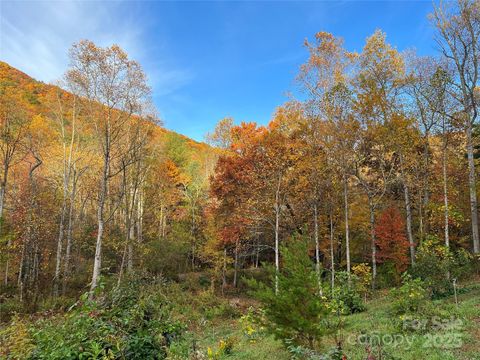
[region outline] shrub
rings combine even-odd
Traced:
[[[135,359],[164,359],[166,355],[166,347],[183,332],[184,326],[170,317],[170,308],[164,299],[158,296],[155,286],[148,288],[142,279],[130,278],[119,288],[105,294],[96,301],[88,301],[88,294],[84,294],[76,304],[65,314],[38,320],[29,327],[27,339],[31,345],[31,355],[20,358],[48,359],[52,360],[59,359],[101,358],[106,359],[122,358]],[[9,353],[14,353],[18,347],[15,337],[9,336],[6,341],[5,347]]]
[[[381,289],[387,289],[393,286],[397,286],[397,285],[401,284],[401,274],[397,271],[394,263],[390,260],[389,260],[378,266],[377,269],[376,288]]]
[[[74,299],[62,296],[58,296],[60,297],[50,297],[43,300],[40,304],[38,310],[41,311],[64,311],[71,307],[75,303]]]
[[[430,235],[418,249],[416,257],[416,262],[411,271],[413,276],[421,278],[431,290],[433,298],[437,298],[453,294],[453,287],[452,278],[461,279],[471,272],[472,262],[472,255],[462,248],[454,251],[441,244],[439,239]]]
[[[347,272],[341,271],[336,273],[335,287],[333,293],[333,300],[340,303],[340,310],[342,314],[350,314],[365,311],[365,305],[361,295],[364,288],[360,279],[354,274],[350,274],[350,280]]]
[[[420,278],[411,278],[413,277],[405,272],[402,276],[402,285],[398,288],[391,289],[390,294],[392,305],[391,309],[392,313],[392,317],[397,327],[407,330],[406,324],[407,324],[412,320],[417,321],[427,316],[430,312],[428,307],[429,303],[429,294],[425,284]]]
[[[473,255],[472,264],[472,272],[474,272],[478,274],[476,275],[480,275],[480,254],[475,254]]]
[[[469,252],[463,248],[460,248],[454,252],[453,258],[450,271],[452,278],[460,279],[464,279],[471,275],[475,265],[475,257]]]
[[[8,298],[6,299],[1,301],[0,304],[0,322],[8,322],[15,314],[24,312],[23,311],[23,304],[16,298]]]
[[[418,278],[413,279],[411,275],[404,273],[402,276],[402,285],[398,288],[393,288],[390,293],[393,299],[392,306],[393,313],[396,315],[415,314],[421,311],[425,306],[429,299],[429,295],[424,282]]]
[[[358,280],[359,280],[357,285],[359,290],[365,298],[369,295],[371,289],[372,275],[372,269],[368,264],[364,263],[360,263],[360,264],[353,266],[352,271],[355,276],[357,276]]]
[[[263,318],[262,313],[258,311],[251,307],[250,306],[247,313],[242,316],[239,321],[241,325],[244,336],[251,342],[254,342],[264,334],[265,328],[261,325],[257,319]]]

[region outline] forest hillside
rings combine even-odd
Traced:
[[[480,240],[478,218],[480,115],[480,2],[463,0],[435,5],[429,17],[439,51],[433,56],[421,56],[412,51],[399,51],[381,29],[366,38],[360,51],[349,51],[341,38],[321,30],[303,43],[304,58],[294,77],[298,92],[275,109],[269,123],[244,122],[228,117],[220,119],[203,144],[163,128],[152,100],[152,90],[142,66],[117,45],[102,47],[87,39],[72,44],[69,53],[70,64],[57,86],[44,84],[2,62],[0,66],[0,358],[13,359],[308,359],[313,360],[480,359]]]

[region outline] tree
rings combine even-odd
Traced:
[[[137,242],[141,242],[142,214],[142,192],[148,172],[148,165],[145,160],[149,134],[148,126],[140,126],[140,121],[130,121],[126,130],[128,136],[126,140],[126,148],[122,156],[121,163],[122,186],[121,195],[123,199],[124,230],[125,238],[124,248],[118,281],[120,285],[125,264],[128,272],[133,272],[134,250],[134,241],[137,237]],[[138,231],[135,237],[135,227]]]
[[[333,330],[325,325],[325,320],[331,311],[328,307],[327,297],[318,297],[317,276],[312,263],[308,255],[308,248],[307,241],[303,238],[294,238],[281,248],[283,268],[277,272],[275,268],[270,268],[271,282],[278,282],[279,291],[265,284],[253,281],[249,284],[255,288],[253,295],[260,301],[265,315],[264,324],[275,337],[285,342],[290,339],[295,345],[307,345],[311,350],[320,344],[322,337]],[[298,304],[298,299],[302,299],[302,306]]]
[[[52,144],[47,141],[53,136],[50,128],[42,116],[38,115],[33,117],[28,127],[26,135],[26,144],[27,153],[24,159],[27,165],[28,172],[28,176],[25,183],[26,207],[24,211],[24,217],[22,252],[18,274],[18,281],[20,296],[20,301],[25,301],[35,307],[38,299],[39,291],[39,279],[41,275],[42,251],[44,247],[43,241],[49,234],[43,225],[48,220],[42,217],[42,198],[44,194],[40,176],[38,175],[44,162],[44,154],[42,154],[42,149],[46,154],[51,148]]]
[[[377,274],[377,248],[375,228],[375,221],[376,211],[381,204],[381,202],[385,195],[389,184],[393,178],[393,168],[392,157],[387,155],[384,147],[377,137],[381,129],[376,126],[362,132],[362,139],[356,154],[355,169],[355,177],[360,187],[364,192],[367,198],[369,213],[370,242],[372,267],[372,288],[375,288],[375,282]]]
[[[226,150],[230,148],[232,141],[231,135],[232,137],[231,131],[234,125],[234,121],[230,116],[220,120],[215,127],[213,133],[209,133],[205,136],[208,143],[218,147],[221,149]]]
[[[342,173],[345,223],[345,236],[347,271],[350,275],[351,262],[350,257],[349,201],[348,194],[349,170],[352,164],[350,156],[353,151],[354,141],[351,136],[356,132],[350,132],[352,121],[350,110],[352,103],[350,97],[351,95],[347,86],[348,80],[348,68],[353,62],[355,55],[346,51],[343,47],[343,39],[335,37],[331,34],[326,32],[320,32],[315,35],[315,40],[312,44],[306,40],[304,44],[310,55],[308,60],[301,67],[298,79],[310,97],[307,106],[312,114],[312,127],[318,127],[312,130],[312,134],[316,135],[317,139],[313,139],[313,147],[318,146],[320,131],[317,124],[323,120],[331,123],[331,130],[336,131],[325,146],[333,152],[329,154],[329,159],[337,165]],[[336,145],[331,144],[336,141]]]
[[[2,233],[2,228],[4,220],[4,208],[9,176],[12,166],[22,158],[22,144],[25,140],[29,121],[25,110],[15,98],[9,95],[6,89],[0,89],[0,159],[2,169],[0,175],[0,236]],[[4,277],[4,284],[8,285],[9,265],[9,259],[7,254]],[[11,244],[10,238],[7,244],[7,251],[9,251]]]
[[[455,74],[452,80],[457,88],[456,99],[462,109],[466,139],[469,175],[470,210],[471,214],[473,249],[474,253],[480,253],[480,243],[478,225],[478,217],[475,168],[474,159],[474,149],[472,131],[479,112],[479,104],[477,96],[479,76],[480,48],[480,5],[478,1],[472,0],[459,0],[456,6],[450,3],[437,5],[431,17],[437,31],[436,41],[440,48],[442,55],[455,67]]]
[[[353,114],[353,104],[354,104],[352,91],[344,84],[339,84],[330,90],[326,95],[324,102],[324,107],[328,124],[326,132],[325,147],[329,155],[328,158],[334,167],[339,173],[341,180],[343,191],[344,219],[345,227],[345,243],[346,263],[348,276],[350,276],[351,270],[350,239],[350,224],[349,191],[349,185],[352,175],[355,147],[359,144],[360,124]]]
[[[58,87],[54,92],[51,104],[52,117],[58,125],[58,135],[61,145],[61,163],[62,203],[60,211],[60,218],[57,242],[55,270],[53,281],[53,295],[58,296],[60,282],[61,278],[64,238],[66,230],[66,223],[71,223],[73,212],[74,201],[71,200],[75,196],[74,193],[77,179],[75,172],[76,153],[78,145],[77,125],[77,121],[79,110],[77,106],[78,102],[75,96],[69,96],[63,93]],[[67,253],[69,253],[68,246],[71,246],[71,228],[67,234]],[[67,204],[70,199],[70,205]],[[70,210],[67,212],[69,206]]]
[[[324,123],[318,124],[322,121],[317,117],[310,117],[309,114],[303,114],[298,118],[298,123],[301,124],[298,136],[302,141],[297,146],[297,151],[302,154],[298,159],[295,165],[295,171],[297,179],[294,183],[294,195],[303,194],[301,201],[307,202],[308,206],[304,211],[313,215],[313,235],[315,246],[315,266],[318,282],[319,295],[323,293],[322,280],[322,263],[320,245],[320,222],[322,207],[331,206],[330,201],[321,201],[327,199],[331,198],[325,194],[329,193],[331,181],[331,173],[332,167],[328,165],[327,154],[325,150],[325,143],[322,137],[325,129]],[[301,219],[310,225],[312,222],[307,220],[310,216],[305,219]],[[331,268],[334,266],[332,261]]]
[[[429,92],[428,97],[431,110],[438,118],[437,125],[434,129],[441,138],[441,154],[443,193],[444,215],[444,241],[447,248],[450,246],[450,236],[449,225],[450,219],[449,208],[448,185],[448,176],[447,172],[448,164],[448,151],[450,138],[456,121],[457,113],[456,108],[451,95],[454,91],[450,81],[452,75],[450,70],[438,65],[428,80],[428,84]]]
[[[362,122],[362,138],[356,156],[356,178],[367,195],[370,212],[370,226],[372,269],[372,287],[375,287],[376,267],[375,212],[387,189],[387,185],[392,179],[395,161],[388,146],[388,126],[398,111],[398,102],[404,80],[404,62],[398,51],[386,42],[386,35],[382,32],[377,30],[373,35],[368,38],[359,59],[359,65],[361,69],[354,80],[356,91],[355,109],[357,110]]]
[[[99,184],[97,208],[97,234],[95,255],[91,285],[91,294],[98,284],[101,271],[102,251],[102,244],[105,222],[112,215],[105,217],[105,207],[108,188],[110,179],[122,171],[124,167],[131,165],[130,161],[126,162],[122,161],[124,152],[123,144],[128,133],[124,131],[125,127],[132,119],[135,114],[140,115],[145,111],[150,90],[146,82],[145,74],[138,63],[129,59],[126,53],[116,45],[106,48],[97,47],[94,43],[85,40],[73,45],[70,51],[71,67],[66,76],[72,91],[82,99],[87,118],[93,128],[102,162]],[[133,118],[133,122],[140,119]]]
[[[255,145],[264,132],[264,128],[257,128],[255,124],[242,124],[231,129],[232,142],[230,146],[230,151],[224,153],[219,158],[215,169],[215,173],[211,180],[210,189],[211,195],[217,200],[213,205],[213,211],[215,215],[215,221],[219,234],[218,238],[221,242],[226,257],[227,248],[234,247],[234,274],[233,285],[236,287],[239,250],[241,246],[242,236],[247,232],[246,228],[251,220],[255,218],[255,206],[254,197],[255,193],[249,190],[254,188],[252,184],[255,170],[254,165],[257,154]]]
[[[405,224],[403,219],[398,210],[395,206],[390,206],[381,213],[375,226],[376,242],[379,249],[378,256],[379,262],[392,262],[396,269],[398,275],[405,271],[408,265],[408,258],[407,254],[409,246],[409,242],[405,233]]]
[[[409,245],[410,259],[411,264],[415,264],[415,242],[413,234],[412,197],[412,188],[414,188],[411,179],[415,164],[418,160],[417,151],[418,145],[421,141],[419,133],[412,118],[410,118],[405,114],[400,112],[392,116],[388,125],[388,131],[387,138],[388,146],[394,152],[398,170],[397,171],[399,181],[403,189],[404,205],[406,216],[406,228]]]
[[[266,218],[268,219],[268,208],[273,205],[274,219],[271,223],[273,225],[274,235],[275,269],[279,272],[280,266],[280,251],[281,227],[282,217],[284,210],[289,209],[290,215],[292,215],[291,208],[287,201],[287,194],[289,193],[292,179],[291,174],[293,167],[300,153],[296,152],[292,143],[282,127],[282,122],[278,121],[278,117],[275,117],[273,121],[269,124],[269,130],[262,140],[260,151],[261,151],[260,161],[255,163],[257,172],[260,176],[256,179],[256,183],[264,199],[260,204],[264,203],[267,207],[263,212],[267,214]],[[275,287],[277,294],[279,290],[278,280],[276,277]]]

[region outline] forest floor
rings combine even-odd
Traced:
[[[402,322],[392,316],[392,304],[387,290],[380,290],[366,303],[366,311],[342,317],[343,327],[337,339],[332,336],[325,336],[322,340],[322,347],[325,352],[335,346],[336,340],[341,339],[343,351],[348,360],[448,360],[480,360],[480,279],[477,278],[460,286],[457,307],[454,295],[431,302],[435,315],[418,314],[421,320],[416,331],[402,329]],[[172,317],[186,326],[180,337],[174,339],[168,348],[166,356],[170,360],[200,359],[233,360],[283,360],[292,359],[291,354],[280,341],[265,333],[249,317],[250,310],[258,305],[255,301],[232,290],[225,296],[213,296],[208,286],[199,286],[199,282],[183,281],[167,285],[147,286],[142,289],[142,293],[151,294],[158,304],[167,298]],[[73,318],[65,312],[48,310],[31,315],[23,316],[25,327],[17,320],[15,325],[6,323],[0,324],[0,358],[13,359],[32,358],[28,356],[1,356],[12,353],[12,345],[23,355],[32,351],[22,352],[28,345],[32,350],[39,347],[37,341],[47,342],[37,335],[35,341],[31,334],[39,331],[31,329],[44,327],[46,323],[38,322],[40,318],[52,319],[53,326],[45,333],[49,337],[60,331],[78,331],[79,324],[85,324],[81,322],[72,322],[72,328],[61,328],[64,319]],[[12,330],[9,339],[2,340],[2,327],[4,332],[9,326]],[[94,321],[96,311],[89,311],[92,318],[88,317],[88,321]],[[54,351],[47,347],[43,347],[46,353]],[[51,357],[47,355],[46,359],[60,359],[63,357]],[[45,308],[51,308],[51,304],[44,304]],[[192,353],[202,354],[195,358]],[[6,346],[3,352],[1,346]],[[368,351],[372,354],[369,358]]]
[[[465,284],[462,293],[458,295],[458,309],[453,296],[433,301],[433,305],[441,316],[430,319],[427,325],[438,324],[431,329],[404,332],[396,326],[389,311],[391,304],[386,292],[378,293],[376,297],[368,302],[366,311],[344,317],[344,328],[341,335],[343,339],[343,348],[348,360],[367,360],[366,335],[371,342],[370,350],[373,356],[371,359],[396,360],[480,360],[480,286],[478,282]],[[219,356],[219,359],[268,359],[277,360],[288,359],[292,357],[279,341],[268,335],[259,335],[250,340],[245,333],[244,326],[239,318],[224,320],[217,318],[196,329],[190,336],[199,339],[198,347],[204,350],[210,348],[214,353],[221,342],[231,341],[233,345],[230,354]],[[331,337],[326,337],[323,342],[326,349],[334,346],[335,340]]]

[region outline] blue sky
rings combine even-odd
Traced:
[[[73,42],[86,38],[102,46],[117,43],[144,67],[153,90],[153,97],[164,124],[168,128],[199,140],[223,117],[230,116],[237,121],[254,121],[264,124],[269,121],[274,110],[288,99],[287,93],[298,94],[298,89],[294,80],[300,65],[308,57],[303,45],[304,38],[312,38],[316,32],[324,30],[344,38],[348,50],[361,50],[366,37],[379,28],[386,32],[388,41],[401,50],[415,47],[420,54],[435,54],[432,29],[426,17],[433,7],[431,1],[375,1],[283,2],[267,1],[229,2],[93,1],[76,2],[64,1],[2,1],[0,3],[0,58],[41,81],[52,82],[61,77],[68,65],[67,51]]]

